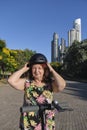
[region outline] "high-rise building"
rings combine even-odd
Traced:
[[[61,38],[60,51],[60,62],[63,63],[64,58],[65,54],[66,42],[64,38]]]
[[[68,31],[68,44],[70,47],[75,40],[81,42],[81,19],[79,18],[77,19],[73,22],[73,28],[72,29]]]
[[[74,29],[69,30],[68,33],[68,46],[70,47],[72,44],[76,39],[76,33],[77,35],[76,29],[72,28]]]
[[[77,20],[76,18],[73,24],[73,26],[76,30],[78,34],[77,39],[80,43],[81,41],[81,19],[79,17]]]
[[[51,61],[53,62],[57,62],[58,60],[58,34],[54,32],[53,37],[53,39],[51,43]]]

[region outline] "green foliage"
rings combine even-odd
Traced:
[[[61,67],[61,63],[57,62],[52,62],[50,63],[53,68],[54,68],[56,72],[60,72]]]
[[[62,70],[64,71],[66,75],[74,77],[80,77],[78,76],[82,77],[81,76],[85,77],[85,73],[87,69],[86,70],[87,66],[86,68],[87,62],[87,41],[83,42],[80,43],[75,41],[72,46],[71,45],[67,52],[65,57],[63,66]]]
[[[11,50],[7,48],[6,49],[6,45],[5,41],[1,40],[0,41],[0,74],[3,73],[3,76],[5,72],[9,72],[7,73],[11,72],[11,73],[15,71],[16,70],[17,70],[22,67],[25,63],[29,61],[30,57],[35,53],[37,52],[28,49],[22,50]]]
[[[21,68],[25,63],[29,61],[30,57],[36,52],[31,50],[26,49],[24,50],[16,50],[17,54],[15,56],[16,61],[18,64],[18,68],[17,69]]]
[[[0,40],[0,50],[1,52],[3,48],[6,47],[6,42],[4,40]]]

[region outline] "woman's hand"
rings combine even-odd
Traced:
[[[51,65],[49,64],[51,63],[47,63],[47,65],[49,69],[49,70],[51,73],[53,69]]]
[[[48,62],[47,65],[49,69],[52,74],[53,78],[54,79],[52,83],[53,91],[56,92],[62,91],[65,87],[66,85],[66,83],[62,76],[59,75],[52,67]]]
[[[29,68],[29,63],[25,63],[24,67],[23,67],[25,70],[25,72],[29,70],[30,66]]]

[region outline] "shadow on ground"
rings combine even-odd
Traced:
[[[65,91],[62,92],[68,94],[75,96],[79,96],[77,97],[84,99],[82,100],[87,100],[87,83],[84,83],[72,81],[67,81],[67,85]]]

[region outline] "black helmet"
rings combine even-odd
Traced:
[[[29,61],[29,65],[38,64],[36,63],[42,64],[43,63],[47,63],[47,59],[44,55],[40,53],[37,53],[35,54],[31,57]]]

